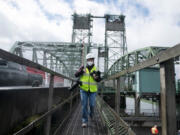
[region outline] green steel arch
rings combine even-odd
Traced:
[[[10,50],[10,52],[22,57],[26,58],[36,63],[38,63],[44,66],[69,77],[74,77],[74,73],[75,73],[82,63],[84,61],[82,61],[84,54],[83,48],[83,44],[78,43],[60,42],[38,42],[26,41],[24,42],[16,41]]]
[[[154,56],[160,52],[165,50],[168,48],[166,47],[154,47],[150,46],[152,47],[148,47],[136,50],[125,55],[121,57],[117,60],[114,63],[108,70],[107,75],[108,76],[116,74],[116,73],[124,70],[130,68],[128,67],[133,67],[133,66],[146,60],[147,59],[148,59]]]

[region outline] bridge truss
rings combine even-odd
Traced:
[[[168,48],[166,47],[148,47],[140,49],[139,49],[129,53],[125,55],[124,55],[115,61],[115,62],[108,70],[108,76],[116,74],[116,73],[124,70],[130,68],[128,67],[133,67],[134,65],[142,62],[152,57],[154,57],[154,56],[162,51],[166,50]]]
[[[124,55],[115,61],[113,65],[108,69],[107,76],[106,75],[107,79],[109,76],[115,75],[120,72],[125,70],[136,65],[137,64],[141,63],[155,56],[162,51],[166,50],[168,48],[166,47],[147,47],[145,48],[139,49]],[[134,74],[132,73],[127,73],[129,74],[125,74],[122,78],[121,76],[121,84],[124,84],[121,87],[126,91],[130,91],[132,90],[132,86]],[[159,65],[156,65],[153,67],[157,67]],[[112,83],[112,82],[110,83],[111,85]],[[107,84],[109,85],[109,83]]]
[[[85,51],[83,51],[83,44],[81,43],[54,42],[21,42],[17,41],[12,47],[10,52],[11,52],[21,57],[27,58],[36,63],[38,63],[58,73],[62,73],[64,75],[72,77],[74,73],[79,67],[82,63],[82,59],[85,55],[84,56]],[[169,86],[162,87],[169,92],[172,84],[169,84],[168,81],[174,82],[170,79],[164,79],[170,77],[171,75],[173,79],[174,72],[171,72],[166,75],[163,74],[164,71],[167,71],[173,67],[173,61],[169,61],[179,55],[179,45],[167,51],[163,55],[157,54],[165,50],[168,48],[162,47],[150,47],[141,49],[124,55],[117,60],[115,62],[108,70],[108,80],[117,79],[117,91],[116,98],[117,103],[116,108],[117,114],[119,114],[119,101],[120,101],[117,97],[120,97],[120,78],[123,74],[124,76],[129,75],[129,71],[134,72],[140,69],[148,67],[157,64],[161,64],[161,80],[165,81]],[[164,104],[161,106],[166,108],[171,115],[171,110],[165,106],[165,102],[161,102]],[[171,105],[171,100],[168,99],[174,99],[171,93],[172,98],[166,98],[169,103],[168,105]],[[108,57],[106,47],[105,49],[105,53],[104,57]],[[164,128],[165,123],[162,122]],[[171,67],[168,67],[169,62]],[[89,45],[84,44],[85,47]],[[172,117],[175,116],[174,113],[173,113]],[[165,117],[169,120],[171,118]],[[144,65],[142,67],[140,63]],[[160,85],[166,85],[163,83]],[[54,75],[53,73],[51,79]],[[21,64],[21,60],[19,63]],[[153,58],[153,60],[150,59]],[[169,122],[172,123],[172,121]]]
[[[126,33],[125,28],[125,16],[123,15],[111,15],[107,14],[103,16],[94,16],[90,14],[82,15],[81,15],[74,13],[73,16],[73,23],[72,42],[75,43],[85,43],[87,44],[83,46],[84,50],[84,54],[86,55],[86,53],[92,52],[94,48],[93,45],[92,38],[93,34],[92,33],[93,23],[93,19],[99,18],[104,19],[105,23],[105,33],[104,42],[105,40],[103,47],[101,46],[98,47],[98,52],[104,52],[100,54],[98,54],[98,60],[99,62],[100,57],[104,59],[103,64],[103,72],[107,72],[109,67],[121,56],[122,56],[127,53]],[[84,62],[85,64],[85,59]]]
[[[72,77],[73,77],[75,72],[79,67],[81,65],[83,52],[82,49],[82,44],[78,43],[58,42],[21,42],[17,41],[13,46],[10,51],[10,52],[15,54],[21,57],[26,58],[34,62],[42,65],[52,70],[67,76]]]

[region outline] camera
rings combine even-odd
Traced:
[[[78,78],[78,80],[67,90],[72,91],[77,88],[79,85],[82,85],[82,82],[80,81],[80,78]],[[90,73],[90,76],[92,76],[94,78],[94,76],[97,76],[99,78],[95,80],[98,82],[101,80],[100,75],[101,74],[100,71],[94,71]],[[81,67],[77,73],[77,74],[75,74],[76,77],[83,74],[83,69],[84,67]],[[78,74],[80,74],[78,75]]]
[[[75,89],[80,85],[82,85],[82,83],[79,79],[74,83],[76,84],[74,84],[67,90],[71,91]]]
[[[100,78],[100,71],[93,71],[93,72],[89,74],[93,77],[95,74],[95,76],[99,76]]]

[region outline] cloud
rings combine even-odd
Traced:
[[[90,13],[96,15],[103,15],[106,11],[105,5],[102,3],[98,3],[94,1],[86,0],[81,1],[83,0],[74,0],[73,5],[74,5],[73,8],[74,6],[74,11],[81,14]]]
[[[8,0],[10,1],[0,1],[0,23],[1,27],[0,34],[0,44],[1,42],[0,48],[4,49],[9,50],[15,41],[70,41],[70,34],[72,30],[71,31],[71,20],[69,19],[64,19],[63,21],[53,20],[48,20],[47,16],[44,13],[39,6],[36,1],[30,0],[24,0],[24,2],[20,1],[12,1]],[[3,43],[4,44],[9,47],[4,47]],[[14,3],[13,5],[10,3]],[[66,27],[69,25],[70,27]]]
[[[104,16],[104,14],[116,14],[118,15],[123,14],[127,17],[125,19],[126,25],[126,35],[129,53],[133,50],[149,46],[166,46],[170,47],[180,42],[179,36],[180,34],[180,7],[179,9],[180,1],[176,0],[171,1],[167,0],[123,0],[55,0],[11,0],[0,0],[0,48],[7,50],[9,50],[16,41],[50,41],[69,42],[71,41],[72,27],[72,15],[75,11],[79,14],[83,14],[90,13],[95,16]],[[103,19],[93,19],[93,24],[92,35],[93,33],[92,41],[95,42],[104,44],[105,22]],[[178,78],[180,75],[180,73],[177,73]]]
[[[70,4],[62,0],[50,0],[52,1],[46,0],[37,0],[37,2],[41,9],[47,12],[51,15],[59,15],[63,17],[63,18],[60,19],[66,18],[70,18],[72,16],[70,16],[73,12],[73,11],[70,6]]]
[[[104,16],[104,14],[119,14],[123,13],[126,17],[125,19],[126,23],[126,33],[128,48],[129,51],[133,51],[133,50],[148,46],[172,46],[179,42],[180,28],[180,7],[179,9],[180,1],[176,0],[171,1],[165,0],[163,2],[160,0],[152,1],[154,0],[125,0],[127,1],[121,0],[116,1],[104,0],[66,0],[51,0],[53,1],[45,0],[23,0],[19,1],[15,0],[7,0],[5,1],[0,1],[0,23],[1,27],[0,34],[0,49],[5,47],[1,45],[6,43],[6,49],[10,48],[14,42],[18,40],[23,41],[29,40],[32,41],[64,41],[71,42],[72,26],[72,17],[71,15],[75,12],[82,14],[89,13],[96,16]],[[103,19],[93,19],[93,42],[104,43],[104,37],[105,25]]]
[[[129,51],[131,51],[135,49],[144,47],[149,46],[172,46],[180,42],[179,38],[178,37],[180,33],[180,28],[178,25],[179,19],[177,19],[179,15],[180,11],[179,8],[176,8],[180,3],[178,0],[174,0],[173,2],[170,2],[166,0],[162,2],[161,0],[155,1],[151,0],[147,1],[143,0],[137,0],[133,1],[133,3],[129,0],[125,1],[119,0],[119,5],[123,6],[123,12],[126,16],[126,24],[127,36],[127,40]]]

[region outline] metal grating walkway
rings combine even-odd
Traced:
[[[105,135],[107,134],[106,131],[101,122],[100,116],[99,116],[96,108],[95,111],[94,120],[88,119],[88,127],[86,128],[82,128],[81,125],[82,124],[81,119],[82,114],[81,111],[81,104],[80,102],[77,108],[74,112],[72,116],[70,116],[70,118],[67,123],[65,130],[60,134],[63,135]]]

